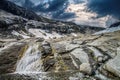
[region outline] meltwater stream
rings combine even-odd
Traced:
[[[37,44],[35,44],[28,46],[27,50],[24,52],[22,58],[18,61],[16,69],[17,74],[18,73],[28,73],[37,72],[41,72],[42,70],[42,66],[41,55],[42,55],[39,49],[39,44],[35,43]]]
[[[27,80],[33,80],[34,77],[34,80],[38,80],[49,79],[48,75],[47,77],[47,72],[44,71],[43,61],[42,54],[43,56],[43,52],[42,52],[44,44],[47,44],[43,42],[33,42],[35,41],[29,43],[29,44],[24,47],[23,48],[20,52],[20,58],[21,56],[20,60],[18,60],[16,67],[16,71],[12,74],[18,75],[16,74],[23,76],[21,77],[26,78],[26,76],[30,78],[28,79],[24,79]],[[20,80],[25,80],[23,79],[22,79]]]

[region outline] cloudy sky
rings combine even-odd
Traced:
[[[120,5],[120,0],[9,0],[12,1],[18,5],[25,7],[34,11],[38,14],[42,15],[48,18],[57,19],[67,21],[72,21],[78,24],[87,25],[102,27],[107,27],[113,23],[119,21],[120,15],[120,7],[119,3]]]

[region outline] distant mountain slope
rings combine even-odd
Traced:
[[[0,9],[4,10],[13,14],[16,15],[29,19],[38,20],[38,21],[42,21],[42,18],[40,16],[36,15],[37,14],[32,11],[21,7],[16,5],[13,3],[9,1],[5,0],[0,0]]]
[[[87,4],[89,0],[8,0],[12,2],[13,2],[18,5],[32,10],[38,14],[43,16],[47,18],[59,20],[64,21],[71,21],[77,24],[87,25],[86,24],[86,23],[91,26],[107,27],[116,22],[117,21],[119,20],[114,17],[110,15],[103,16],[93,11],[90,11],[88,6],[87,5]],[[103,13],[104,15],[104,12]]]
[[[96,27],[81,25],[76,25],[75,23],[69,22],[58,21],[45,18],[41,16],[39,16],[35,13],[34,12],[19,6],[18,6],[15,4],[9,1],[5,0],[1,0],[0,3],[1,3],[0,8],[1,9],[0,14],[1,14],[0,17],[0,31],[1,31],[0,35],[1,35],[0,37],[3,38],[11,37],[11,38],[15,37],[28,38],[35,36],[33,37],[41,37],[45,36],[43,37],[45,38],[49,36],[53,36],[54,34],[55,33],[65,35],[75,33],[81,33],[85,34],[88,33],[90,34],[104,29],[105,28]],[[47,34],[49,35],[44,35],[46,34]],[[10,15],[5,15],[8,14]],[[40,31],[43,30],[45,31]]]

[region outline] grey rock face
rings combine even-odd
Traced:
[[[113,59],[110,60],[105,64],[104,68],[108,71],[119,77],[120,77],[120,48],[118,48],[117,51],[117,56]]]
[[[87,74],[91,75],[92,73],[92,69],[89,63],[82,63],[80,66],[80,71]]]
[[[85,53],[82,49],[78,48],[79,49],[76,49],[70,53],[73,55],[78,59],[80,59],[78,60],[82,63],[89,63],[89,58],[87,54],[88,53]]]
[[[26,23],[27,21],[28,20],[21,17],[10,15],[12,16],[0,16],[0,28],[9,29],[13,29],[22,28],[22,24],[24,25],[25,21]],[[16,27],[11,25],[17,25],[15,24],[20,25],[21,25],[21,28],[20,26]]]
[[[65,45],[57,43],[53,44],[52,46],[55,53],[62,53],[66,52]]]
[[[41,53],[42,51],[43,55],[47,55],[52,53],[52,49],[50,43],[46,41],[44,41],[41,46],[42,50],[41,48]]]

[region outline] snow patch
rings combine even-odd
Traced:
[[[34,37],[41,37],[45,39],[56,38],[54,37],[59,38],[63,36],[55,32],[50,33],[46,33],[45,30],[37,29],[29,29],[29,32],[33,34],[34,35],[36,36]]]
[[[23,37],[24,39],[29,38],[31,37],[18,33],[17,31],[13,30],[12,33],[14,35]]]
[[[108,28],[106,29],[95,33],[92,35],[97,35],[105,33],[113,32],[118,31],[120,30],[120,26],[116,27]]]

